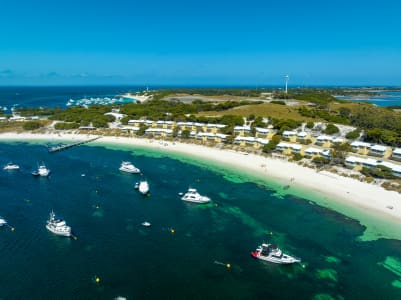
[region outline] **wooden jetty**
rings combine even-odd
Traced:
[[[51,153],[52,153],[64,150],[77,146],[91,142],[96,140],[100,138],[101,138],[101,136],[97,136],[97,137],[92,138],[88,140],[76,142],[71,144],[61,145],[56,146],[48,147],[48,152]]]

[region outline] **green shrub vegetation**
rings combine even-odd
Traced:
[[[352,131],[347,133],[346,136],[347,139],[352,139],[350,140],[357,139],[360,135],[360,130],[358,129],[356,129]]]
[[[340,101],[334,97],[330,94],[326,92],[309,92],[311,93],[305,92],[307,93],[301,93],[293,95],[295,99],[300,100],[307,101],[318,105],[319,106],[325,107],[330,103],[334,101]]]
[[[299,161],[304,157],[299,153],[295,153],[292,155],[292,159],[295,161]]]
[[[75,122],[59,122],[54,125],[54,128],[58,130],[67,130],[80,128],[78,127],[81,125]]]
[[[377,178],[388,179],[393,179],[396,177],[392,174],[392,170],[391,169],[387,167],[382,165],[379,165],[375,168],[362,168],[361,173],[366,176],[369,176]]]
[[[23,129],[26,130],[33,130],[43,127],[43,124],[39,121],[28,121],[23,123]]]
[[[15,112],[22,116],[26,117],[33,116],[50,116],[62,111],[61,108],[58,107],[54,108],[46,108],[48,107],[41,108],[43,107],[35,108],[27,108],[19,107],[17,108],[16,108]]]
[[[271,140],[270,140],[268,144],[264,145],[262,151],[266,153],[270,153],[275,150],[276,146],[280,143],[281,139],[281,136],[279,135],[274,135]]]
[[[72,122],[80,124],[80,126],[88,126],[92,124],[92,126],[100,128],[108,128],[108,122],[112,122],[116,119],[110,115],[104,115],[105,113],[110,111],[112,109],[108,106],[95,105],[87,108],[81,107],[71,107],[57,113],[56,113],[48,119],[64,121],[65,122]]]
[[[326,128],[322,132],[326,134],[334,134],[339,132],[339,128],[333,124],[329,123],[330,124],[327,124]]]
[[[281,105],[285,105],[287,104],[283,101],[279,100],[273,100],[269,103]]]
[[[283,131],[288,130],[294,129],[302,125],[302,122],[290,119],[272,119],[273,127],[278,130],[278,134],[281,134]]]

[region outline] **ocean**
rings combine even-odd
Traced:
[[[114,101],[121,103],[132,102],[132,99],[122,99],[120,96],[128,92],[144,91],[145,87],[133,86],[76,86],[54,87],[0,87],[0,108],[11,114],[11,107],[58,107],[65,108],[70,99],[74,100],[73,105],[89,103],[95,104],[98,103],[111,103]],[[381,92],[379,97],[372,97],[368,99],[362,100],[353,99],[349,97],[338,96],[339,99],[351,100],[357,102],[370,102],[380,106],[401,105],[401,92]],[[157,90],[158,87],[151,87]]]
[[[375,104],[375,105],[384,107],[393,106],[397,106],[395,105],[401,106],[401,92],[399,91],[381,91],[376,94],[372,94],[372,96],[366,98],[362,98],[347,96],[336,96],[336,98],[345,100],[349,100],[354,102],[369,103]]]
[[[145,89],[137,86],[75,86],[67,86],[63,87],[0,87],[0,107],[10,114],[12,107],[58,107],[65,108],[70,99],[77,101],[84,99],[92,99],[92,103],[95,104],[99,100],[110,99],[109,102],[114,98],[118,100],[121,98],[120,96],[128,92],[135,92],[143,90]],[[133,102],[131,100],[126,99],[126,102]]]
[[[22,166],[20,171],[0,171],[0,214],[16,229],[0,228],[0,264],[2,271],[0,278],[0,299],[114,299],[119,296],[129,299],[401,299],[401,241],[386,239],[362,242],[358,239],[366,229],[357,221],[312,203],[308,192],[294,196],[285,195],[267,181],[263,184],[257,183],[235,170],[227,169],[216,171],[209,162],[192,163],[154,150],[124,146],[103,147],[95,143],[52,154],[48,153],[44,142],[27,143],[17,142],[0,142],[0,163],[14,162]],[[277,243],[283,251],[301,258],[303,263],[290,266],[282,266],[254,260],[249,253],[263,242]],[[72,228],[77,240],[56,236],[46,230],[45,223],[51,210],[65,219]],[[185,192],[188,187],[198,188],[199,192],[212,198],[213,202],[207,205],[195,205],[181,201],[178,192]],[[142,175],[121,173],[118,168],[122,160],[129,160],[142,170]],[[52,171],[50,178],[35,178],[30,173],[42,160]],[[149,181],[151,193],[148,197],[141,196],[133,187],[141,177]],[[144,220],[153,224],[149,229],[140,225]]]

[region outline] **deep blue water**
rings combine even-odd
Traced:
[[[224,174],[212,172],[207,168],[184,163],[168,157],[155,157],[142,149],[124,150],[111,150],[96,146],[82,146],[50,155],[44,146],[21,143],[0,143],[0,163],[4,164],[11,160],[21,165],[21,171],[12,172],[0,171],[0,214],[16,229],[0,228],[0,264],[2,272],[0,279],[0,299],[111,299],[122,296],[132,299],[401,299],[401,289],[394,286],[401,276],[401,242],[396,240],[356,241],[364,229],[359,223],[330,210],[312,204],[306,199],[290,196],[281,196],[275,191],[251,182],[234,182],[226,180]],[[302,258],[302,264],[291,266],[279,266],[255,260],[249,254],[262,241],[278,243],[285,251]],[[72,226],[78,240],[59,237],[47,231],[44,226],[49,213],[52,209]],[[120,173],[118,169],[121,160],[130,160],[143,171],[143,175],[150,183],[151,195],[144,198],[133,189],[134,183],[142,176]],[[190,185],[213,199],[213,204],[201,206],[183,203],[177,193],[183,191]],[[29,172],[42,160],[52,171],[50,178],[35,178]],[[386,258],[394,260],[392,273],[382,265]],[[139,224],[145,220],[152,223],[152,227],[146,229]],[[101,280],[98,285],[94,280],[97,275]]]
[[[397,92],[386,91],[382,92],[378,92],[377,97],[374,93],[372,97],[365,98],[362,100],[355,99],[351,97],[345,96],[339,96],[336,98],[347,100],[351,100],[354,102],[359,102],[364,103],[368,102],[376,105],[385,107],[390,106],[401,105],[401,92]]]
[[[144,88],[134,86],[128,87],[122,86],[118,87],[112,86],[68,86],[64,87],[0,87],[0,106],[7,107],[9,113],[12,106],[29,107],[66,107],[66,103],[70,99],[78,100],[84,98],[110,97],[110,98],[129,92],[136,92],[144,89]]]

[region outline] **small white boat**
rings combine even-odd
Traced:
[[[140,173],[140,169],[135,167],[132,163],[127,161],[123,161],[119,169],[121,171],[129,173]]]
[[[3,169],[6,170],[18,170],[20,167],[16,164],[12,164],[14,163],[10,162],[6,165],[5,165]]]
[[[47,221],[46,228],[53,233],[59,235],[69,237],[71,236],[71,227],[67,226],[65,221],[61,219],[56,219],[53,211],[51,211],[49,220]]]
[[[140,224],[145,227],[150,227],[151,225],[151,223],[150,223],[146,221]]]
[[[1,217],[0,218],[0,227],[5,226],[3,225],[7,225],[7,221]]]
[[[189,202],[198,203],[207,203],[211,201],[211,200],[209,197],[200,195],[197,191],[197,190],[193,188],[189,188],[187,192],[182,196],[181,200]]]
[[[37,176],[42,176],[44,177],[49,176],[49,175],[51,171],[43,164],[38,167],[37,171],[32,172],[32,175]]]
[[[273,244],[262,244],[253,252],[251,252],[252,257],[262,260],[278,264],[290,264],[297,263],[301,262],[301,259],[285,254],[279,249],[277,245]]]
[[[140,193],[146,195],[148,192],[149,194],[149,185],[147,181],[146,180],[144,181],[140,181],[139,184],[138,189]]]

